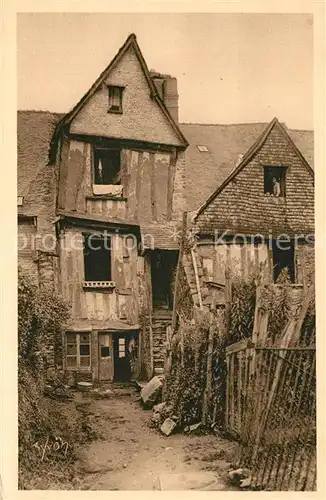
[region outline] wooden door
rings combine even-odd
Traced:
[[[112,336],[108,333],[99,334],[99,377],[100,381],[112,381],[114,376],[113,355],[113,349]]]

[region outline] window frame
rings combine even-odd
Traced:
[[[83,251],[84,273],[84,287],[89,288],[111,288],[114,286],[114,282],[112,280],[112,263],[112,236],[108,235],[93,233],[82,233],[83,239]],[[102,241],[109,240],[109,248],[103,250],[107,252],[109,264],[109,274],[108,279],[91,279],[89,275],[90,271],[87,267],[87,262],[86,251],[93,252],[97,251],[86,246],[87,240],[91,237],[93,239],[97,239]],[[86,285],[90,284],[91,286]],[[107,278],[107,276],[104,277]]]
[[[286,199],[286,186],[288,167],[285,165],[264,165],[263,168],[264,196],[268,196],[272,198],[277,198]],[[270,178],[271,178],[277,175],[280,181],[280,196],[276,196],[269,192],[267,192],[266,185],[267,184],[266,179],[268,170],[270,173]]]
[[[91,332],[87,331],[88,332],[77,332],[67,331],[65,334],[65,366],[67,370],[76,371],[91,371]],[[89,346],[89,354],[80,354],[80,347],[85,345]],[[76,346],[76,354],[68,354],[68,345]],[[72,366],[68,364],[68,358],[76,358],[76,365]],[[75,342],[68,342],[68,335],[75,335]],[[81,364],[81,359],[89,358],[89,362],[86,366]],[[88,337],[88,342],[81,342],[81,337],[87,335]]]
[[[122,186],[121,173],[121,149],[117,148],[109,147],[98,146],[94,145],[92,148],[92,164],[93,182],[93,186]],[[97,160],[96,156],[99,151],[114,151],[119,153],[119,168],[118,172],[120,172],[120,180],[118,184],[117,183],[113,184],[111,183],[107,184],[103,183],[98,183],[96,182],[97,172],[96,160]]]
[[[108,91],[108,113],[119,114],[123,114],[123,92],[125,87],[117,85],[107,85]],[[118,91],[119,95],[119,108],[117,109],[116,110],[113,103],[114,99],[114,91]]]

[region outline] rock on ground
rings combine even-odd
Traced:
[[[162,383],[162,378],[160,377],[155,376],[145,385],[141,391],[141,399],[143,403],[147,408],[151,408],[154,406],[158,399],[161,393],[163,384]]]

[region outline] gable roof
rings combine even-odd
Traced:
[[[251,150],[252,145],[256,144],[266,130],[272,124],[260,123],[230,124],[225,125],[215,124],[184,124],[180,125],[190,144],[186,151],[186,170],[187,204],[189,212],[198,209],[211,195],[214,190],[222,185],[234,169],[240,154],[245,155]],[[283,126],[284,130],[309,165],[313,166],[314,152],[314,136],[313,131],[305,130],[288,130]],[[204,145],[208,148],[209,152],[199,152],[197,145]]]
[[[70,112],[64,115],[57,125],[51,141],[50,156],[50,162],[54,161],[57,142],[59,135],[60,129],[66,125],[70,124],[72,120],[89,99],[93,96],[96,91],[128,50],[132,47],[134,50],[147,82],[151,93],[151,97],[155,100],[184,147],[188,146],[187,140],[169,112],[161,98],[157,89],[150,75],[150,73],[137,41],[136,34],[131,34],[120,49],[110,63],[95,81],[86,93],[77,103]]]

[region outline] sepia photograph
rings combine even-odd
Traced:
[[[312,13],[211,13],[19,12],[16,19],[17,81],[17,165],[18,379],[18,490],[168,491],[187,490],[216,491],[317,491],[316,434],[315,180],[314,165],[314,17]]]

